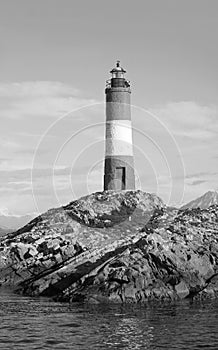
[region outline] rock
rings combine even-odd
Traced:
[[[218,206],[213,206],[207,209],[191,209],[179,210],[167,208],[157,196],[139,191],[105,191],[91,194],[60,208],[52,209],[33,220],[21,229],[2,238],[0,242],[0,279],[3,285],[7,284],[15,286],[19,292],[29,295],[51,296],[56,300],[69,302],[82,301],[90,303],[113,302],[125,303],[134,302],[147,302],[151,300],[173,300],[187,298],[195,298],[216,297],[218,293],[218,280],[216,276],[218,256]]]
[[[180,282],[180,283],[175,286],[175,288],[176,292],[179,297],[180,298],[182,299],[188,296],[189,294],[189,290],[185,282],[183,281]]]

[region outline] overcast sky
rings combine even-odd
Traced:
[[[110,77],[109,72],[118,58],[127,72],[127,78],[131,80],[132,96],[132,116],[137,187],[143,190],[157,193],[167,204],[180,205],[210,190],[218,190],[218,96],[217,92],[218,70],[218,2],[214,0],[144,0],[140,1],[68,0],[0,0],[0,70],[0,212],[17,214],[36,213],[66,203],[87,193],[102,189],[104,151],[104,126],[105,116],[104,96],[105,80]]]

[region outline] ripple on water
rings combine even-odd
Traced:
[[[53,349],[63,350],[116,349],[136,350],[141,349],[188,349],[192,350],[201,349],[212,349],[217,350],[218,338],[217,329],[218,321],[218,301],[210,301],[191,303],[186,301],[175,304],[155,304],[147,306],[138,306],[134,305],[122,306],[97,305],[91,306],[76,304],[71,305],[62,303],[55,303],[45,298],[30,298],[18,296],[7,290],[0,290],[0,314],[1,318],[0,337],[0,350],[14,349],[18,350]]]

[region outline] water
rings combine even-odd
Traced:
[[[218,301],[193,302],[185,301],[176,304],[141,306],[132,305],[122,306],[91,306],[76,304],[55,303],[45,298],[31,298],[18,296],[7,290],[0,290],[0,350],[15,349],[26,349],[30,350],[37,349],[56,349],[61,350],[69,349],[73,350],[78,349],[127,349],[131,350],[146,349],[214,349],[218,350]]]

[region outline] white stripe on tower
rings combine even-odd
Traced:
[[[131,120],[110,120],[112,121],[107,121],[106,126],[106,156],[117,156],[115,155],[133,156],[132,137],[132,127]]]

